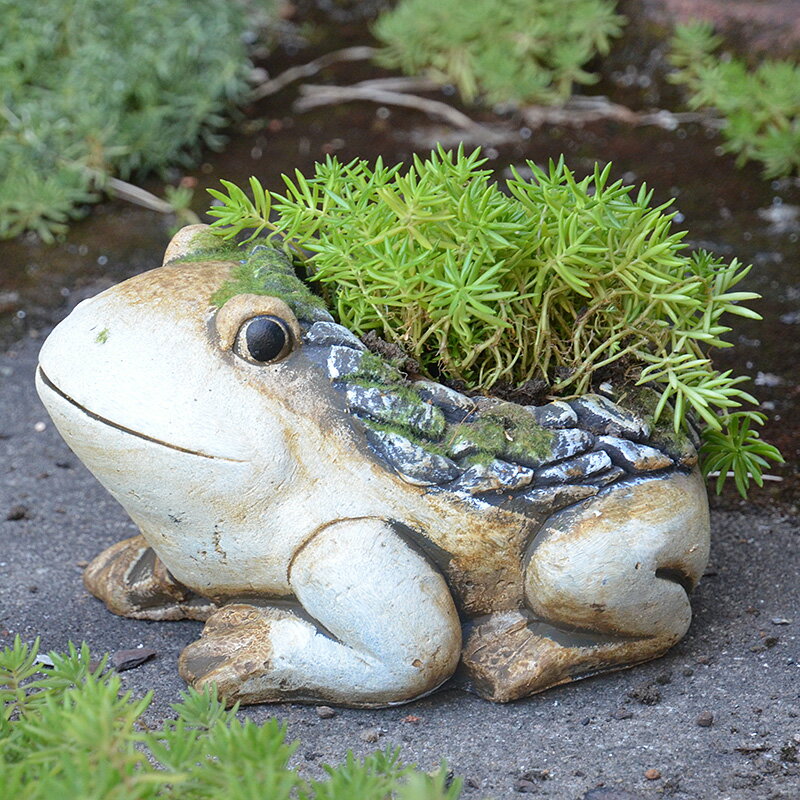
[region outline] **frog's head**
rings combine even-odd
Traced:
[[[302,357],[302,325],[328,314],[293,275],[287,262],[267,264],[260,288],[274,286],[269,294],[256,293],[241,285],[241,255],[204,249],[209,237],[203,226],[193,226],[180,232],[169,246],[163,267],[137,276],[81,303],[53,332],[42,347],[37,383],[40,396],[67,443],[132,514],[155,513],[145,495],[157,492],[176,495],[166,503],[180,512],[178,497],[188,490],[237,496],[237,507],[247,507],[247,492],[262,494],[286,486],[298,469],[297,442],[325,427],[330,383]],[[250,258],[276,259],[277,251],[264,247],[251,250]]]

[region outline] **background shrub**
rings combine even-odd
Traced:
[[[0,0],[0,237],[10,237],[30,228],[46,239],[65,229],[65,222],[92,198],[110,174],[126,178],[175,164],[189,164],[201,146],[217,147],[221,141],[218,133],[227,112],[247,95],[249,64],[243,37],[255,6],[227,0],[67,0]],[[274,0],[259,0],[261,9],[274,7]]]
[[[597,78],[582,68],[595,54],[607,54],[612,38],[620,33],[623,18],[614,13],[615,3],[608,0],[439,0],[401,0],[394,10],[382,14],[375,26],[374,33],[387,46],[379,56],[380,63],[413,75],[424,74],[442,84],[454,84],[468,103],[481,96],[489,103],[560,103],[568,98],[575,84],[592,84]]]
[[[695,22],[678,27],[672,41],[671,63],[678,68],[671,77],[672,81],[688,88],[690,108],[714,108],[724,120],[722,131],[726,151],[736,154],[739,165],[751,160],[762,163],[764,177],[769,178],[796,173],[800,168],[800,66],[789,61],[764,59],[752,70],[744,60],[728,55],[720,57],[717,53],[724,40],[714,35],[710,23]]]

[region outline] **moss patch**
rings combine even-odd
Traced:
[[[168,265],[184,263],[202,263],[218,261],[223,262],[240,263],[242,259],[242,250],[237,247],[230,247],[225,246],[214,248],[201,248],[185,255],[168,261]]]
[[[244,260],[238,259],[229,279],[211,296],[211,303],[217,307],[222,307],[232,297],[242,294],[255,294],[276,297],[286,302],[298,319],[310,320],[327,311],[324,301],[315,295],[295,273],[292,265],[287,256],[280,250],[269,245],[259,243],[251,247]],[[198,260],[193,255],[186,260]]]
[[[398,370],[379,355],[372,352],[364,352],[357,371],[347,376],[347,382],[365,386],[378,386],[409,390]]]
[[[421,437],[417,431],[411,430],[400,422],[387,423],[385,422],[379,422],[369,419],[361,419],[371,430],[396,434],[402,436],[429,453],[444,457],[450,457],[447,447],[439,443]]]
[[[673,414],[672,407],[668,404],[657,421],[653,419],[660,396],[657,391],[648,386],[631,386],[627,391],[623,402],[618,404],[630,410],[639,416],[651,426],[651,433],[648,440],[651,445],[666,452],[674,457],[679,458],[695,454],[695,449],[686,431],[682,428],[676,432],[673,425]]]
[[[454,448],[458,445],[469,444],[473,446],[473,452],[467,457],[473,463],[487,463],[495,458],[502,458],[516,462],[532,456],[545,462],[551,455],[554,432],[537,424],[532,415],[524,409],[511,403],[504,403],[482,412],[474,422],[461,423],[452,427],[452,435],[450,440],[450,449]]]

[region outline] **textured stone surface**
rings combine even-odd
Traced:
[[[573,484],[567,485],[561,484],[527,489],[515,496],[509,507],[542,519],[560,509],[561,509],[597,494],[599,490],[597,486]]]
[[[448,450],[450,455],[450,456],[457,459],[471,456],[477,454],[480,450],[479,446],[473,441],[467,438],[460,438],[450,443]]]
[[[577,414],[581,425],[596,434],[638,439],[646,439],[650,433],[650,425],[645,421],[635,414],[613,403],[606,398],[596,394],[590,394],[568,402]]]
[[[363,352],[349,347],[333,346],[327,351],[327,355],[324,359],[324,365],[329,377],[333,380],[344,377],[358,371],[363,356]]]
[[[417,390],[422,398],[441,408],[448,415],[458,421],[462,420],[477,409],[475,401],[471,398],[441,384],[432,381],[420,380],[413,383],[413,388]]]
[[[449,488],[474,495],[492,491],[508,491],[513,492],[530,484],[534,475],[533,470],[503,461],[497,458],[486,464],[477,464],[472,466],[454,483]]]
[[[447,458],[427,451],[405,437],[393,432],[372,430],[367,428],[367,438],[372,447],[404,477],[411,482],[420,485],[434,485],[448,482],[458,477],[461,471],[456,463]]]
[[[439,409],[421,401],[415,402],[390,391],[377,387],[368,387],[353,385],[347,387],[345,394],[348,406],[352,410],[365,415],[377,421],[393,424],[402,424],[415,430],[427,438],[437,439],[443,434],[446,424],[443,414]]]
[[[548,461],[555,461],[571,457],[591,449],[594,445],[595,438],[591,433],[578,429],[566,429],[556,431],[551,447],[551,457]]]
[[[368,348],[353,333],[343,326],[333,322],[321,321],[313,324],[304,335],[306,343],[319,346],[332,346],[336,345],[364,351]]]
[[[536,473],[536,483],[546,484],[579,482],[592,476],[610,469],[613,465],[609,456],[603,451],[593,451],[545,468]]]
[[[592,476],[588,482],[599,487],[605,487],[625,477],[628,473],[622,468],[614,465],[612,468],[602,473]]]
[[[578,417],[574,410],[565,401],[554,401],[543,406],[525,406],[534,416],[538,424],[548,428],[567,428],[576,426],[578,422]]]
[[[597,440],[597,447],[608,453],[612,461],[618,466],[638,472],[646,472],[666,468],[672,466],[673,462],[669,456],[650,446],[636,443],[621,438],[610,436],[600,436]]]

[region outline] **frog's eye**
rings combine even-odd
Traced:
[[[276,316],[263,314],[253,317],[245,321],[241,326],[236,336],[234,347],[234,352],[245,360],[258,364],[274,363],[286,357],[292,351],[294,339],[292,330],[284,320]]]

